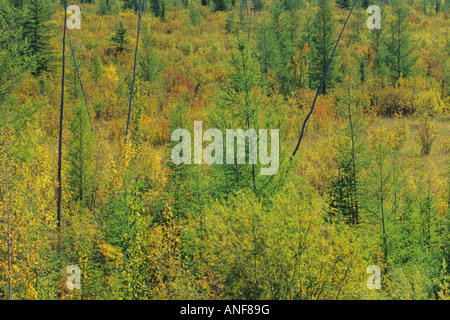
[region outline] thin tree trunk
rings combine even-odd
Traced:
[[[352,176],[352,184],[351,186],[354,199],[355,208],[354,206],[354,209],[352,204],[352,224],[357,224],[359,220],[359,215],[358,213],[359,209],[357,197],[357,180],[356,175],[357,175],[356,171],[355,140],[354,142],[355,135],[354,133],[353,122],[350,105],[350,101],[348,103],[348,112],[349,120],[351,135],[351,140],[352,168],[353,169]],[[350,97],[350,89],[348,88],[349,101],[351,98]]]
[[[387,263],[387,259],[388,255],[387,250],[387,238],[385,225],[384,204],[384,194],[383,185],[384,183],[383,176],[382,155],[380,154],[379,164],[380,174],[380,206],[381,210],[382,226],[382,231],[384,258],[384,264],[386,268]]]
[[[60,117],[59,139],[58,152],[58,175],[57,206],[57,226],[59,230],[61,226],[62,189],[62,178],[61,174],[62,168],[62,145],[63,123],[64,99],[65,70],[65,43],[66,33],[67,11],[66,6],[68,1],[66,0],[64,2],[64,12],[65,10],[64,19],[63,47],[62,66],[61,94]]]
[[[135,80],[136,71],[137,57],[138,51],[139,35],[140,31],[141,13],[141,4],[142,0],[140,0],[139,3],[138,27],[137,34],[135,52],[134,62],[133,75],[132,84],[129,103],[129,107],[127,119],[126,129],[125,138],[125,142],[126,142],[128,134],[131,111],[132,101],[134,92]]]
[[[9,199],[7,202],[7,244],[8,266],[8,293],[7,298],[8,300],[12,300],[12,296],[11,275],[12,264],[11,251],[11,213],[9,205]],[[6,195],[8,195],[9,194],[8,187],[9,182],[8,175],[6,172]]]

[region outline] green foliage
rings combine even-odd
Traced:
[[[127,34],[128,32],[127,28],[124,25],[123,21],[120,21],[118,26],[115,31],[115,33],[113,37],[111,37],[111,44],[113,45],[114,49],[117,53],[121,53],[125,51],[127,52],[130,51],[129,46],[130,41]]]
[[[151,11],[155,17],[157,17],[161,18],[162,21],[165,21],[166,17],[166,0],[151,0],[150,7]]]
[[[168,166],[170,170],[167,187],[168,201],[175,220],[178,221],[186,217],[188,211],[190,198],[190,187],[192,176],[192,172],[193,168],[189,165],[183,163],[176,166],[171,160],[168,160]],[[190,119],[186,104],[184,103],[176,106],[172,111],[169,117],[170,121],[170,131],[172,132],[177,129],[188,128],[192,128],[192,123]],[[171,142],[172,149],[178,142]]]
[[[0,0],[0,239],[0,299],[348,299],[448,299],[450,246],[449,139],[448,120],[450,79],[448,51],[449,2],[421,1],[359,1],[343,34],[324,87],[307,124],[299,151],[292,160],[287,157],[294,147],[339,32],[354,0],[213,1],[157,0],[143,1],[137,72],[128,140],[124,136],[134,56],[125,52],[136,44],[127,36],[136,32],[139,0],[120,1],[114,0],[78,0],[82,10],[82,32],[69,30],[87,99],[93,115],[91,126],[74,65],[66,45],[65,97],[62,180],[62,226],[58,229],[55,219],[56,159],[61,81],[58,53],[62,43],[52,26],[62,32],[62,1]],[[217,128],[225,139],[227,129],[280,129],[280,168],[275,175],[263,176],[260,169],[269,165],[249,163],[249,142],[245,142],[245,164],[174,164],[170,153],[179,141],[170,141],[175,129],[187,129],[192,135],[193,121],[202,121],[204,130]],[[365,9],[372,3],[382,8],[382,30],[367,30]],[[67,290],[66,266],[77,265],[82,271],[81,290]],[[380,266],[382,290],[367,289],[367,266]],[[215,140],[203,143],[203,156],[207,154]],[[268,154],[273,145],[269,135]]]
[[[313,84],[316,88],[319,84],[321,79],[325,72],[329,59],[331,56],[336,40],[334,33],[334,26],[332,13],[329,0],[318,0],[319,8],[315,18],[314,29],[312,37],[312,47],[314,51],[312,64],[313,68],[312,76],[313,80]],[[328,89],[333,87],[336,80],[337,72],[336,63],[332,63],[329,68],[325,79],[322,86],[322,93],[325,95]]]
[[[362,108],[355,105],[352,95],[349,91],[338,106],[340,113],[345,119],[346,123],[344,131],[342,132],[343,138],[339,145],[339,152],[336,159],[336,163],[338,174],[331,184],[330,201],[330,213],[332,217],[345,220],[349,224],[354,225],[360,223],[361,205],[361,172],[364,160],[362,159],[364,150],[363,139],[363,133],[364,127],[362,121]]]
[[[22,25],[24,17],[20,11],[8,5],[6,1],[1,1],[0,18],[0,28],[2,32],[0,47],[0,104],[3,102],[7,95],[13,88],[16,82],[22,78],[24,71],[27,71],[29,67],[32,67],[32,62],[25,55],[28,45],[23,36],[23,29]]]
[[[52,15],[52,10],[48,0],[36,0],[27,3],[24,16],[25,16],[23,23],[23,33],[24,37],[28,43],[26,54],[32,59],[34,65],[33,74],[37,76],[41,74],[44,71],[50,71],[54,68],[55,56],[53,47],[49,41],[55,36],[55,27],[50,22]]]
[[[194,26],[195,26],[200,22],[201,18],[199,11],[195,2],[191,2],[189,6],[190,18],[191,21]]]
[[[270,71],[276,74],[281,70],[282,63],[280,55],[280,51],[277,39],[272,24],[268,21],[263,21],[260,26],[257,33],[257,43],[258,57],[261,67],[261,71],[268,76],[268,74]]]
[[[422,155],[429,155],[434,141],[435,141],[437,134],[433,121],[430,117],[424,116],[420,121],[418,134],[416,138],[416,142],[417,142],[420,148]]]
[[[93,178],[95,167],[93,160],[94,150],[95,146],[93,132],[91,129],[89,118],[84,105],[80,103],[77,103],[74,112],[73,117],[70,123],[71,138],[68,144],[69,149],[68,154],[68,161],[69,165],[68,174],[68,186],[73,200],[82,202],[82,203],[91,207],[94,200],[93,197],[94,183]]]
[[[413,46],[408,29],[407,18],[409,11],[407,7],[398,0],[393,7],[393,19],[389,24],[388,31],[389,29],[389,37],[386,41],[385,44],[387,52],[386,58],[386,62],[389,68],[392,79],[394,83],[402,77],[408,77],[411,73],[412,67],[414,66],[416,59],[412,54]]]
[[[352,4],[351,3],[350,4],[351,0],[336,0],[336,2],[340,8],[349,9]]]
[[[226,6],[226,1],[224,0],[213,0],[214,6],[214,10],[217,11],[225,11],[227,9]]]
[[[156,81],[159,77],[164,68],[164,65],[160,58],[158,57],[154,43],[153,36],[150,29],[143,29],[142,45],[140,57],[139,55],[138,60],[140,71],[140,75],[142,79],[150,84]]]
[[[118,0],[100,0],[98,12],[102,15],[114,15],[119,13],[120,9],[120,7],[117,1]]]

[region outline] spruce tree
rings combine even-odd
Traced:
[[[21,79],[25,73],[23,72],[29,69],[32,62],[25,54],[27,50],[27,44],[23,38],[23,32],[22,23],[24,16],[20,10],[10,6],[6,0],[0,1],[0,31],[1,35],[0,50],[0,104],[3,102],[9,92],[15,89],[17,81]],[[2,120],[7,120],[6,111],[1,110],[3,115]]]
[[[159,17],[162,21],[165,21],[166,17],[166,5],[165,0],[151,0],[150,7],[151,12],[152,12],[155,17]]]
[[[313,86],[318,86],[324,74],[336,40],[334,36],[334,26],[331,8],[330,5],[329,0],[318,0],[319,8],[316,16],[314,25],[315,29],[312,36],[313,61],[312,72]],[[336,80],[336,65],[332,63],[329,68],[325,79],[324,80],[321,93],[326,94],[328,88],[333,87]]]
[[[121,53],[125,51],[127,52],[131,49],[129,49],[129,44],[130,42],[127,34],[128,32],[127,28],[124,25],[123,21],[120,21],[118,27],[116,28],[114,36],[111,39],[111,44],[113,45],[115,52]]]
[[[191,193],[190,188],[192,181],[192,170],[196,169],[191,165],[183,163],[179,164],[174,164],[172,160],[168,158],[168,166],[170,170],[167,187],[167,194],[168,196],[167,203],[170,207],[173,213],[175,221],[179,221],[186,217],[190,209],[190,197]],[[169,129],[171,133],[177,129],[185,129],[192,128],[192,122],[189,115],[186,103],[182,103],[174,107],[169,116],[170,124]],[[174,146],[179,143],[176,141],[170,141],[169,150],[173,150]],[[163,217],[158,217],[157,220],[163,220]],[[192,139],[192,133],[190,129],[191,135]]]
[[[151,31],[148,27],[143,29],[142,46],[141,53],[138,58],[138,61],[140,69],[140,75],[141,79],[142,79],[150,84],[156,81],[163,69],[164,65],[157,55],[154,44]]]
[[[214,11],[226,11],[226,5],[225,0],[213,0],[214,6]]]
[[[198,24],[201,19],[201,15],[200,15],[199,11],[195,2],[191,2],[188,7],[189,9],[190,15],[190,19],[191,23],[195,26]]]
[[[271,22],[266,20],[262,22],[257,30],[257,43],[258,59],[260,63],[262,73],[267,75],[270,70],[276,74],[280,71],[282,64],[280,53],[279,45],[275,34],[273,26]]]
[[[29,42],[27,53],[32,59],[34,66],[33,74],[37,76],[41,74],[44,71],[51,71],[54,64],[55,56],[52,45],[50,43],[50,39],[55,36],[54,29],[49,22],[52,18],[52,10],[48,0],[37,0],[27,3],[25,17],[23,27],[24,38]]]
[[[330,210],[331,216],[339,220],[343,220],[349,224],[354,225],[360,223],[361,201],[361,171],[364,167],[364,135],[363,137],[364,126],[362,118],[362,107],[357,105],[355,97],[355,89],[351,88],[356,82],[348,77],[345,86],[345,92],[339,97],[338,104],[339,115],[344,119],[345,123],[343,130],[341,134],[342,139],[340,142],[336,159],[338,174],[331,183],[330,194]]]
[[[253,50],[244,37],[237,41],[237,47],[230,62],[231,72],[227,82],[220,90],[218,97],[217,107],[210,111],[208,119],[211,127],[216,128],[222,132],[225,156],[226,144],[234,144],[233,163],[227,162],[224,155],[223,164],[210,164],[212,174],[213,196],[226,198],[239,190],[245,189],[250,190],[258,196],[266,195],[276,188],[279,176],[269,176],[261,175],[262,164],[252,157],[249,151],[252,146],[258,148],[250,142],[258,138],[259,129],[268,129],[267,141],[273,142],[273,137],[269,137],[272,128],[282,130],[278,116],[284,112],[273,107],[269,110],[265,109],[262,102],[265,97],[265,93],[261,86],[261,72]],[[228,137],[232,141],[227,140],[227,129],[240,129],[251,136],[254,129],[254,138],[246,137],[243,144],[245,151],[244,163],[238,163],[237,158],[236,137]],[[271,142],[267,144],[268,150],[272,150]]]
[[[120,7],[117,1],[118,0],[100,0],[98,12],[102,15],[114,15],[116,14],[120,11]]]
[[[368,0],[362,0],[360,4],[363,9],[367,9],[370,5],[370,1]]]
[[[73,200],[80,201],[89,207],[93,202],[92,196],[93,184],[94,164],[93,160],[95,144],[93,133],[91,129],[87,112],[85,106],[81,103],[77,103],[74,112],[73,117],[70,123],[70,127],[71,136],[68,145],[68,161],[69,165],[68,174],[68,186],[71,192]]]
[[[211,112],[210,119],[214,127],[222,131],[222,133],[225,137],[225,130],[229,128],[241,128],[245,130],[252,128],[259,128],[258,121],[260,110],[261,97],[253,93],[260,83],[258,65],[252,54],[252,50],[244,39],[238,40],[237,51],[232,57],[231,64],[232,72],[230,76],[230,80],[222,90],[221,93],[219,110],[215,110]],[[237,190],[250,187],[255,193],[257,189],[256,180],[256,165],[237,164],[236,157],[235,158],[234,164],[224,164],[210,167],[215,171],[217,179],[215,184],[219,192],[223,195],[227,196]],[[245,143],[247,152],[249,146]]]
[[[312,79],[313,66],[312,68],[313,62],[313,53],[311,49],[312,45],[312,38],[314,29],[313,13],[309,5],[304,11],[304,23],[302,27],[302,34],[300,42],[300,46],[302,50],[302,55],[306,66],[304,86],[308,88],[313,88],[312,84],[313,78]]]
[[[383,29],[371,29],[373,30],[369,30],[369,38],[370,44],[373,49],[374,53],[375,53],[374,62],[375,71],[379,73],[381,69],[382,66],[383,56],[380,49],[381,49],[383,41]]]
[[[394,83],[401,77],[408,77],[410,74],[416,60],[411,54],[413,50],[412,43],[408,29],[408,23],[406,19],[408,15],[409,11],[407,7],[398,0],[393,7],[394,20],[389,25],[388,29],[389,31],[389,36],[385,44],[387,50],[386,61],[392,79]]]
[[[381,245],[383,252],[383,263],[386,268],[389,255],[388,236],[389,226],[391,217],[387,206],[390,196],[389,184],[390,178],[388,171],[389,167],[387,161],[389,154],[389,150],[381,134],[372,146],[373,154],[373,161],[368,184],[372,186],[367,194],[370,200],[366,202],[365,208],[380,227],[381,239]]]
[[[345,9],[349,9],[351,4],[350,5],[350,0],[338,0],[336,1],[339,7]]]
[[[157,2],[160,7],[160,3],[164,0],[125,0],[123,2],[123,8],[126,9],[131,9],[135,11],[136,12],[140,11],[139,10],[140,1],[142,1],[141,4],[141,12],[146,12],[150,9],[151,12],[153,12],[152,7],[155,2]]]
[[[276,80],[280,83],[282,94],[289,95],[297,86],[295,74],[295,67],[293,63],[293,59],[296,53],[297,41],[295,34],[295,30],[297,27],[297,13],[294,6],[289,6],[290,11],[285,12],[285,5],[282,1],[273,3],[271,10],[273,34],[278,43],[280,62],[279,74]]]

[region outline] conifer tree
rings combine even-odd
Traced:
[[[282,64],[278,42],[276,37],[272,23],[268,21],[263,21],[257,30],[257,44],[258,56],[261,68],[261,72],[267,75],[270,70],[276,74],[280,71]]]
[[[280,1],[273,4],[271,10],[273,32],[278,43],[280,62],[280,70],[277,81],[280,83],[281,91],[286,95],[290,95],[297,85],[295,77],[295,67],[293,63],[293,58],[296,53],[297,41],[295,35],[297,27],[297,18],[296,8],[298,7],[291,4],[287,6],[288,9],[285,13],[286,4]]]
[[[160,8],[163,0],[142,0],[141,7],[141,12],[147,12],[150,8],[150,11],[154,13],[156,17],[156,15],[153,11],[152,6],[155,4]],[[124,0],[123,3],[123,8],[126,9],[131,9],[138,13],[139,9],[139,0]]]
[[[366,221],[376,227],[380,235],[380,245],[382,249],[382,258],[384,273],[386,273],[390,268],[389,262],[395,258],[395,248],[393,244],[396,229],[402,228],[407,229],[409,225],[398,226],[396,223],[397,216],[402,213],[407,214],[408,210],[407,208],[400,209],[402,205],[401,201],[403,197],[399,191],[399,186],[404,185],[403,178],[401,174],[402,170],[398,160],[399,153],[397,149],[388,138],[387,130],[383,128],[373,130],[369,139],[369,151],[371,155],[370,162],[367,172],[368,174],[364,186],[363,207],[367,215]]]
[[[338,155],[336,161],[338,172],[338,176],[331,182],[330,196],[331,200],[330,207],[332,216],[345,221],[350,225],[354,225],[360,223],[361,201],[361,171],[364,166],[364,144],[362,114],[362,109],[355,100],[355,96],[354,89],[350,88],[355,84],[348,76],[345,86],[345,93],[340,98],[338,102],[338,108],[340,116],[345,119],[345,125],[342,134],[343,141],[340,142]]]
[[[201,16],[197,7],[197,4],[194,2],[190,2],[189,6],[188,6],[190,14],[190,19],[192,24],[195,26],[198,24],[201,19]]]
[[[211,114],[211,120],[216,128],[223,131],[223,135],[226,128],[241,128],[245,130],[252,128],[259,128],[258,121],[260,111],[261,95],[252,93],[256,89],[260,81],[258,64],[252,56],[252,50],[244,39],[238,41],[236,54],[233,54],[231,64],[233,72],[230,77],[230,81],[222,91],[221,101],[223,105],[219,107],[220,111],[215,109]],[[226,195],[241,188],[249,188],[255,192],[257,191],[256,180],[256,165],[238,165],[236,159],[233,164],[225,164],[214,167],[218,172],[217,187]],[[244,144],[248,147],[247,143]]]
[[[179,222],[181,219],[186,217],[189,211],[190,205],[190,186],[192,179],[191,171],[193,170],[192,165],[182,163],[180,164],[174,164],[170,158],[168,161],[168,166],[170,170],[167,187],[168,192],[168,204],[174,216],[175,221]],[[187,105],[182,103],[173,108],[169,116],[170,122],[170,133],[177,129],[186,129],[191,128],[193,124],[189,116]],[[173,147],[179,142],[171,142],[169,150],[173,150]],[[162,221],[163,217],[159,217],[157,221]],[[191,133],[191,139],[192,137],[192,131]]]
[[[141,53],[138,58],[138,61],[140,69],[140,75],[142,79],[150,84],[156,81],[159,76],[163,70],[164,66],[163,62],[158,57],[155,49],[153,37],[151,32],[152,32],[149,28],[145,28],[141,31],[143,31],[142,44]]]
[[[94,80],[95,84],[97,84],[103,73],[103,67],[101,59],[98,55],[94,55],[94,56],[91,61],[90,68],[92,71],[92,79]]]
[[[322,78],[324,74],[335,43],[333,18],[329,0],[318,0],[319,8],[316,16],[314,25],[315,29],[312,38],[313,60],[313,68],[312,72],[313,86],[317,86]],[[336,80],[336,75],[337,71],[336,65],[332,63],[329,68],[325,79],[324,80],[321,93],[326,94],[328,88],[333,87]]]
[[[82,93],[80,88],[79,87],[79,81],[77,72],[74,60],[71,60],[71,67],[67,75],[67,80],[68,78],[67,85],[67,91],[69,92],[71,100],[77,101],[81,94]]]
[[[302,50],[302,55],[305,62],[306,67],[305,76],[305,82],[303,86],[308,88],[312,88],[312,83],[313,79],[312,75],[313,53],[311,49],[312,47],[312,39],[314,28],[313,13],[311,9],[311,6],[307,6],[304,12],[304,23],[302,27],[302,34],[300,42],[300,46]]]
[[[340,8],[349,9],[349,8],[351,4],[350,3],[349,4],[350,0],[338,0],[336,1]]]
[[[265,97],[265,92],[260,88],[261,76],[258,63],[252,49],[248,44],[245,36],[237,41],[237,47],[230,62],[231,71],[228,82],[222,87],[218,97],[218,106],[210,111],[208,119],[212,127],[220,130],[224,139],[224,146],[229,143],[236,144],[236,137],[231,141],[226,141],[226,129],[239,128],[251,135],[251,130],[255,130],[257,136],[259,129],[271,129],[270,126],[277,122],[276,129],[281,129],[282,125],[276,121],[277,117],[272,116],[269,120],[271,112],[262,107],[262,102]],[[226,163],[225,156],[222,165],[210,165],[213,177],[212,183],[215,187],[214,196],[227,197],[238,190],[247,189],[260,196],[269,190],[279,177],[260,175],[262,164],[255,159],[251,160],[249,151],[251,147],[257,147],[249,142],[254,140],[249,137],[242,143],[245,147],[245,163],[237,163],[237,147],[234,148],[234,163]],[[271,150],[271,146],[267,145],[267,149]]]
[[[407,7],[399,1],[397,1],[393,6],[393,13],[394,17],[388,28],[389,32],[389,36],[385,44],[387,51],[386,62],[390,71],[391,77],[394,83],[401,77],[408,77],[410,74],[416,60],[411,54],[413,50],[412,44],[408,30],[408,23],[406,19],[408,15],[409,11]]]
[[[0,106],[9,92],[13,90],[17,83],[23,76],[25,71],[29,69],[32,62],[25,54],[27,48],[27,44],[23,38],[23,30],[22,23],[24,16],[21,11],[9,5],[7,0],[0,1],[0,31],[1,35],[0,48]],[[7,119],[6,110],[2,111],[3,119]]]
[[[165,21],[166,17],[166,5],[165,1],[167,0],[151,0],[150,7],[151,12],[152,12],[155,17],[159,17],[162,21]]]
[[[369,38],[371,45],[371,46],[374,50],[375,55],[374,60],[374,65],[376,72],[380,72],[381,71],[382,63],[383,59],[382,54],[380,49],[382,45],[383,41],[383,29],[371,29],[373,30],[369,30]]]
[[[50,39],[55,36],[54,27],[49,22],[52,17],[52,10],[48,0],[37,0],[35,1],[30,1],[26,6],[25,20],[24,21],[23,28],[24,38],[29,42],[27,53],[32,59],[34,63],[34,67],[33,74],[37,76],[41,74],[44,71],[50,71],[52,68],[55,60],[55,56],[52,45],[50,43]]]
[[[95,144],[93,133],[91,129],[89,120],[85,106],[81,103],[77,103],[74,112],[73,117],[70,123],[70,128],[71,136],[68,145],[68,161],[69,165],[68,176],[68,186],[75,201],[81,201],[85,204],[90,206],[93,201],[92,197],[94,168],[94,164],[93,159]]]
[[[119,4],[118,4],[117,0],[100,0],[98,12],[103,16],[104,15],[113,15],[117,14],[120,10]]]
[[[300,0],[286,0],[284,1],[285,9],[287,14],[287,18],[289,37],[292,43],[293,42],[294,42],[296,38],[296,31],[298,28],[299,21],[299,17],[297,13],[300,7]]]
[[[213,0],[214,4],[214,11],[226,11],[226,5],[225,0]]]
[[[114,36],[111,39],[111,43],[114,47],[114,50],[119,53],[121,53],[125,51],[127,52],[131,49],[129,49],[129,44],[130,42],[127,34],[128,32],[127,28],[124,25],[123,21],[120,21],[119,26],[116,28]]]

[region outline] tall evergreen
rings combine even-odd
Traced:
[[[296,31],[298,22],[297,7],[291,4],[287,5],[281,1],[273,3],[271,10],[273,34],[277,42],[279,53],[278,55],[280,60],[279,62],[280,66],[277,80],[279,83],[283,94],[288,95],[297,87],[297,80],[295,74],[295,69],[294,56],[296,55],[297,47]]]
[[[315,18],[315,22],[314,25],[315,29],[312,36],[313,63],[312,68],[312,72],[313,86],[318,86],[325,72],[329,59],[331,56],[336,39],[334,35],[334,26],[332,13],[329,0],[318,0],[319,8]],[[326,94],[328,88],[333,87],[336,80],[336,58],[333,63],[331,63],[322,87],[322,93]]]
[[[224,147],[224,155],[227,143],[233,144],[233,163],[227,162],[225,155],[222,164],[218,165],[214,164],[210,166],[213,178],[212,182],[214,196],[226,198],[239,190],[249,189],[259,197],[274,190],[279,175],[269,176],[261,175],[262,164],[255,158],[250,156],[250,147],[257,148],[258,129],[268,129],[267,141],[273,142],[270,129],[282,129],[282,125],[279,121],[278,115],[282,116],[283,111],[274,106],[270,111],[266,109],[262,102],[265,97],[265,93],[261,86],[261,72],[253,50],[244,38],[237,41],[237,48],[232,56],[230,63],[231,72],[227,82],[220,90],[218,97],[217,107],[211,110],[208,119],[211,127],[216,128],[222,132]],[[231,141],[227,140],[227,129],[242,129],[247,135],[241,146],[245,146],[245,153],[242,158],[244,163],[237,163],[237,149],[238,139],[230,136]],[[267,142],[267,149],[272,150],[272,144]],[[254,146],[251,141],[255,142]]]
[[[151,29],[147,28],[143,28],[143,32],[141,53],[138,57],[138,61],[140,69],[140,77],[148,83],[152,83],[157,80],[163,69],[164,65],[157,55],[154,44],[152,36]]]
[[[220,129],[225,137],[225,129],[232,128],[241,128],[245,130],[252,128],[259,128],[258,121],[260,110],[260,96],[254,93],[259,83],[259,67],[257,62],[253,57],[252,50],[248,45],[246,40],[239,40],[237,52],[232,57],[231,64],[232,72],[230,76],[230,80],[222,90],[220,100],[220,107],[211,113],[210,119],[215,128]],[[227,195],[232,193],[236,190],[249,187],[255,192],[257,188],[256,183],[256,168],[254,164],[250,165],[238,165],[236,159],[233,164],[224,164],[211,167],[218,170],[216,172],[217,181],[216,185],[222,195]],[[248,146],[245,142],[247,152]]]
[[[166,18],[166,5],[165,1],[167,0],[151,0],[150,5],[150,9],[154,16],[157,17],[162,18],[160,19],[164,21]]]
[[[9,5],[7,1],[5,0],[0,1],[0,28],[1,32],[0,51],[0,105],[4,100],[8,92],[12,91],[18,80],[22,78],[24,71],[29,69],[32,61],[24,55],[27,49],[27,44],[23,37],[23,31],[22,24],[24,17],[23,13],[19,10]],[[3,118],[2,120],[6,118],[6,114],[2,110]]]
[[[339,144],[338,153],[336,160],[338,174],[331,183],[330,194],[330,210],[331,216],[339,220],[343,220],[349,224],[354,225],[360,223],[361,201],[361,171],[364,166],[364,138],[363,134],[364,128],[362,117],[362,107],[357,105],[354,89],[350,88],[356,83],[350,79],[345,85],[345,92],[339,97],[338,104],[339,115],[344,119],[345,123],[341,136],[341,140]]]
[[[49,22],[52,17],[52,10],[48,0],[35,0],[27,3],[24,23],[23,28],[24,37],[29,43],[27,54],[32,58],[34,65],[33,75],[39,75],[44,71],[50,71],[54,65],[55,57],[52,45],[50,43],[50,39],[55,36],[54,27]]]
[[[383,29],[371,29],[373,30],[369,30],[369,38],[370,44],[373,49],[374,53],[375,56],[373,57],[375,70],[376,72],[380,72],[380,71],[382,67],[383,57],[382,50],[380,50],[382,47],[384,37],[383,36]]]
[[[214,11],[226,11],[226,4],[225,0],[213,0],[214,6]]]
[[[111,39],[111,43],[114,47],[114,50],[119,53],[121,53],[125,51],[129,51],[129,44],[130,42],[127,34],[128,32],[127,28],[124,25],[123,21],[120,21],[118,26],[115,31],[115,33]]]
[[[150,9],[153,13],[152,6],[156,3],[157,3],[159,7],[160,5],[163,0],[142,0],[141,5],[141,12],[146,12]],[[137,12],[139,11],[139,4],[140,0],[124,0],[123,3],[123,8],[126,9],[131,9]]]
[[[349,9],[351,5],[350,2],[352,0],[336,0],[337,3],[340,8]]]
[[[314,22],[313,18],[314,14],[309,5],[304,11],[304,17],[305,17],[302,28],[302,34],[300,42],[300,46],[302,50],[302,55],[305,62],[305,80],[303,86],[305,87],[312,88],[312,72],[314,71],[312,67],[313,61],[313,53],[311,49],[312,45],[312,38],[314,30]]]
[[[116,14],[120,11],[120,7],[117,1],[118,0],[100,0],[99,4],[99,8],[98,10],[101,15],[111,15]],[[127,3],[126,1],[123,3]]]
[[[176,165],[169,158],[168,162],[168,166],[170,170],[167,187],[167,192],[168,198],[167,203],[170,207],[176,221],[180,221],[181,219],[186,217],[190,207],[190,194],[191,196],[190,186],[192,182],[192,170],[196,170],[191,165],[183,163]],[[181,103],[173,108],[169,115],[170,127],[170,131],[172,132],[178,129],[185,129],[192,128],[193,123],[190,118],[187,105],[185,103]],[[176,141],[171,141],[169,150],[173,150],[174,146],[179,143]],[[158,217],[157,220],[163,220],[163,217]],[[192,139],[192,131],[191,133],[191,141]]]
[[[258,57],[260,64],[262,73],[267,74],[271,71],[276,74],[281,70],[282,62],[280,54],[279,44],[277,40],[273,25],[270,21],[264,20],[261,24],[257,30],[257,45]]]
[[[70,131],[71,135],[68,144],[68,161],[69,165],[68,174],[68,186],[72,195],[72,199],[79,201],[86,205],[91,205],[93,200],[92,198],[94,166],[93,160],[95,144],[93,133],[91,129],[88,115],[85,106],[81,103],[77,103],[75,107],[74,113],[70,123]]]
[[[408,8],[400,1],[396,1],[393,7],[393,21],[390,23],[388,28],[389,32],[389,36],[385,44],[387,51],[386,62],[391,74],[392,79],[394,83],[401,77],[408,77],[410,74],[416,60],[412,55],[413,48],[408,29],[408,23],[406,19],[409,13]]]

